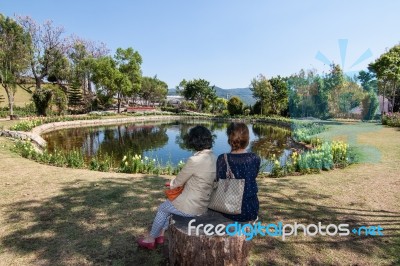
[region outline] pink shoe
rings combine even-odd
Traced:
[[[137,239],[137,242],[140,247],[152,250],[156,248],[156,241],[150,243],[144,242],[144,237]]]
[[[158,244],[163,244],[164,242],[164,236],[160,236],[156,238],[155,239],[155,243]]]

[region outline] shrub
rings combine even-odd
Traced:
[[[390,113],[383,115],[382,119],[382,123],[383,125],[387,125],[393,127],[400,127],[400,113],[398,112],[396,113]]]
[[[66,165],[67,167],[76,168],[83,168],[85,165],[85,163],[82,152],[75,150],[74,150],[66,153],[65,156]]]
[[[67,109],[68,105],[68,99],[66,94],[59,88],[57,87],[53,89],[53,95],[51,99],[50,105],[55,106],[57,110],[57,112],[56,110],[57,115],[62,115],[66,114]]]
[[[293,152],[291,156],[287,160],[286,164],[282,166],[278,160],[276,160],[274,156],[272,159],[274,162],[270,175],[274,177],[279,177],[296,172],[299,172],[303,174],[312,173],[317,173],[323,170],[330,170],[336,167],[343,167],[351,163],[349,156],[349,146],[343,142],[339,141],[334,141],[332,142],[324,142],[312,150],[301,153]]]
[[[52,90],[48,89],[38,89],[33,93],[32,98],[36,108],[37,114],[41,116],[46,116],[47,114],[47,110],[49,106],[50,102],[51,99],[53,94]]]
[[[243,112],[243,104],[242,100],[238,97],[237,96],[233,96],[228,102],[227,104],[227,108],[229,112],[230,115],[241,115]]]
[[[111,171],[109,170],[112,169],[112,161],[113,163],[112,157],[107,155],[103,156],[99,155],[101,156],[98,156],[92,157],[89,163],[88,168],[91,170],[105,172]]]
[[[14,106],[14,115],[16,115],[19,117],[35,116],[36,114],[36,112],[35,107],[33,103],[31,103],[24,106],[25,107],[20,107]],[[2,107],[4,108],[0,108],[0,116],[1,118],[5,118],[9,116],[9,108],[7,107]]]
[[[326,130],[326,127],[323,125],[318,123],[302,122],[296,122],[292,124],[293,135],[292,133],[292,135],[295,140],[307,143],[311,143],[313,138],[312,136],[320,133]],[[319,142],[319,140],[314,140],[314,142]]]

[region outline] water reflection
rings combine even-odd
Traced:
[[[251,126],[254,133],[257,137],[257,139],[251,142],[251,150],[256,153],[261,157],[265,159],[271,159],[273,155],[279,157],[285,149],[290,149],[289,145],[290,141],[289,139],[291,134],[290,130],[266,124],[255,124]]]
[[[74,150],[78,149],[82,151],[87,159],[93,156],[98,156],[107,155],[112,156],[117,163],[127,154],[138,154],[152,158],[156,158],[164,164],[168,162],[176,164],[181,160],[185,160],[193,153],[185,144],[184,137],[193,126],[200,124],[205,126],[210,129],[214,137],[214,141],[213,150],[216,155],[231,151],[227,142],[226,129],[229,124],[228,122],[210,121],[197,121],[189,120],[187,121],[181,121],[127,124],[123,125],[95,127],[75,128],[56,131],[43,135],[44,139],[48,142],[48,149]],[[273,154],[283,162],[290,153],[290,131],[286,129],[275,126],[264,124],[249,124],[250,142],[249,149],[259,155],[267,166],[267,172],[269,167],[265,162],[271,158]]]

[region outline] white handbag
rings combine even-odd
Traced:
[[[227,159],[227,154],[224,154],[224,158],[227,166],[226,179],[220,179],[215,181],[216,188],[213,190],[208,208],[222,213],[231,214],[241,214],[241,210],[245,183],[245,179],[236,179],[231,169]]]

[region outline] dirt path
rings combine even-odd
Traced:
[[[160,202],[164,200],[163,190],[164,178],[129,175],[60,168],[38,164],[10,152],[11,141],[0,137],[0,265],[110,265],[152,265],[163,264],[165,250],[161,248],[151,252],[139,249],[135,246],[135,238],[146,231]],[[293,236],[284,241],[277,237],[255,237],[251,260],[255,265],[272,264],[283,265],[287,264],[356,265],[400,265],[400,130],[380,127],[375,130],[360,131],[356,136],[357,142],[375,148],[379,153],[379,162],[358,164],[345,169],[326,172],[321,174],[275,179],[259,179],[260,219],[262,223],[292,222],[305,223],[348,223],[353,227],[363,225],[381,225],[384,229],[384,237],[351,236],[345,237],[315,237]]]

